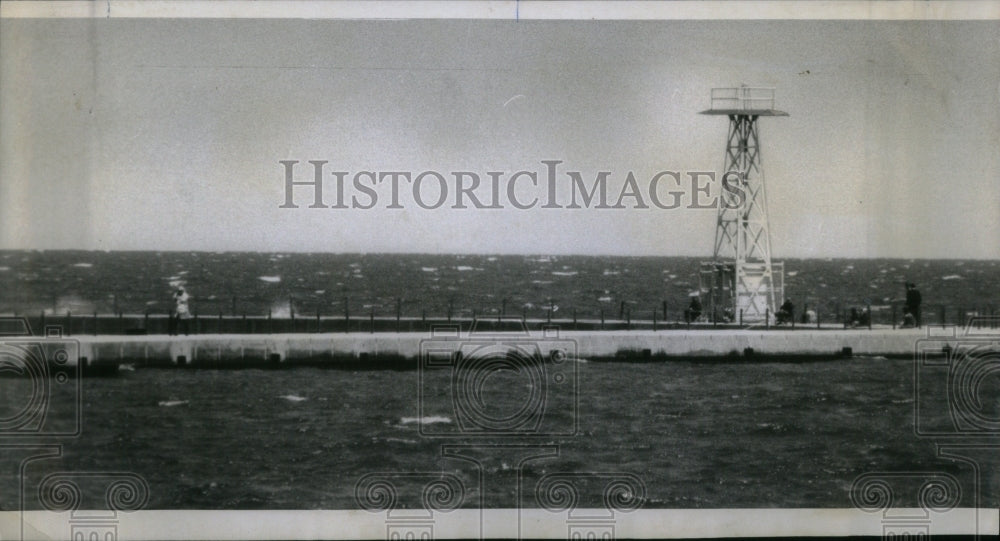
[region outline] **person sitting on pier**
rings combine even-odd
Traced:
[[[776,314],[776,324],[781,325],[779,324],[792,323],[794,320],[794,305],[790,299],[786,299],[779,309]]]
[[[860,319],[861,317],[856,307],[852,307],[850,310],[850,314],[848,318],[848,326],[854,328],[852,327],[857,327],[860,323]]]
[[[702,311],[702,307],[699,296],[692,296],[688,307],[685,311],[685,316],[686,322],[690,323],[696,321],[701,315]]]
[[[867,307],[861,310],[860,314],[857,319],[857,326],[866,327],[870,326],[871,320],[871,314]]]

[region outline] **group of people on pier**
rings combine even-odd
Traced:
[[[904,304],[904,310],[901,328],[910,328],[922,326],[921,313],[922,296],[914,283],[905,281],[906,294]],[[854,327],[866,327],[871,325],[871,317],[870,307],[851,308],[845,324]],[[787,297],[775,313],[775,325],[795,324],[795,304]],[[688,307],[684,313],[686,322],[691,323],[699,320],[703,313],[703,309],[699,295],[692,295]],[[806,324],[812,322],[816,315],[813,310],[804,310],[801,317],[801,323]],[[726,322],[733,321],[731,317],[724,316],[722,320]]]

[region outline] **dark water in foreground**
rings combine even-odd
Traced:
[[[517,489],[518,451],[499,447],[475,451],[482,459],[482,485],[476,463],[442,457],[442,444],[484,443],[474,437],[444,438],[439,434],[456,432],[460,419],[452,404],[452,373],[445,369],[430,372],[382,370],[361,371],[303,368],[279,371],[135,370],[114,377],[84,379],[82,436],[65,442],[62,457],[31,462],[26,470],[26,507],[38,508],[37,494],[31,491],[46,474],[58,471],[132,471],[149,482],[149,508],[224,509],[309,509],[358,508],[353,489],[361,477],[374,472],[449,472],[465,486],[463,506],[477,506],[481,494],[487,507],[538,506],[529,490],[541,476],[555,472],[629,472],[647,487],[643,507],[690,508],[743,507],[850,507],[851,482],[860,474],[882,471],[932,471],[953,474],[964,488],[962,505],[973,505],[974,473],[969,465],[936,456],[933,441],[914,436],[913,363],[907,360],[857,359],[839,361],[788,363],[573,363],[565,368],[562,386],[547,385],[544,429],[559,433],[578,422],[579,436],[491,438],[487,442],[557,446],[557,456],[528,461],[520,468],[524,481],[520,497]],[[487,380],[483,397],[497,415],[514,412],[533,395],[524,374],[501,374]],[[980,506],[998,506],[999,452],[982,469],[986,477]],[[419,506],[421,478],[396,476],[400,506]],[[15,487],[16,463],[3,460],[0,486]],[[580,504],[600,502],[600,490],[584,483]],[[4,488],[0,507],[16,508],[16,495]],[[578,381],[579,410],[574,413],[572,406],[572,380]],[[916,492],[901,495],[898,504],[915,504]],[[440,436],[420,434],[418,417],[424,416],[424,430]],[[8,391],[20,380],[0,380]]]

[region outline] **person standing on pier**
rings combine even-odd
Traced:
[[[913,318],[915,326],[919,328],[922,324],[921,320],[920,307],[922,300],[921,294],[914,283],[907,282],[906,285],[905,311],[911,314]]]
[[[183,287],[179,287],[174,294],[174,301],[175,305],[174,312],[171,319],[170,332],[171,335],[178,335],[178,326],[183,326],[183,331],[186,336],[189,332],[188,325],[188,320],[191,316],[189,308],[189,296]]]

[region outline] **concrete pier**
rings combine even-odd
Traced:
[[[547,334],[469,336],[465,334],[432,337],[424,333],[236,334],[185,336],[81,336],[71,338],[79,343],[79,358],[82,365],[88,367],[112,367],[125,362],[141,366],[174,366],[240,368],[304,364],[338,366],[416,365],[422,351],[432,348],[439,354],[444,350],[474,349],[480,344],[497,342],[535,346],[542,356],[559,355],[597,361],[636,361],[673,358],[729,359],[822,358],[830,359],[857,356],[911,357],[918,340],[927,336],[927,329],[769,330],[728,330],[612,331],[567,331]]]

